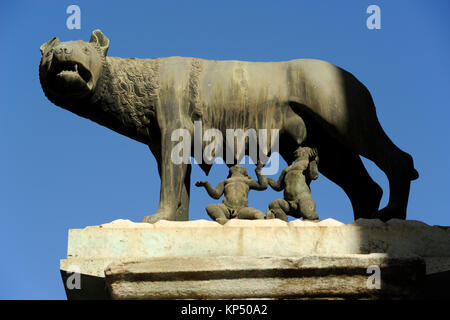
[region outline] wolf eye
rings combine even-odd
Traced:
[[[84,47],[83,50],[85,54],[89,55],[90,54],[90,50],[86,47]]]
[[[46,57],[49,57],[52,53],[53,49],[51,49],[46,53]]]

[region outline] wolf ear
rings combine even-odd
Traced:
[[[59,38],[55,36],[50,40],[40,46],[40,51],[42,55],[48,48],[49,48],[53,47],[58,44],[60,43],[60,42]]]
[[[101,32],[102,31],[98,29],[93,31],[89,42],[97,44],[100,48],[103,54],[103,56],[106,56],[109,46],[109,39]]]

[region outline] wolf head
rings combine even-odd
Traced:
[[[56,37],[43,44],[40,49],[42,55],[39,70],[40,79],[42,87],[47,97],[53,102],[58,105],[69,103],[71,104],[88,99],[93,95],[96,90],[104,68],[106,55],[109,47],[109,39],[99,30],[93,31],[89,42],[81,41],[70,41],[62,42]]]

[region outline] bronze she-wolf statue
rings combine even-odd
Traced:
[[[43,90],[50,101],[61,107],[147,145],[156,158],[161,179],[160,203],[156,213],[144,218],[147,223],[161,220],[188,220],[190,177],[190,164],[176,164],[171,161],[171,150],[177,142],[172,141],[171,132],[182,127],[192,133],[195,121],[201,121],[204,130],[215,128],[225,134],[226,129],[279,129],[279,152],[287,163],[293,163],[294,151],[300,146],[314,146],[320,156],[320,172],[342,188],[351,200],[355,219],[377,217],[386,220],[393,218],[405,219],[411,181],[418,177],[411,156],[401,150],[388,138],[378,121],[373,101],[368,89],[351,74],[327,62],[309,59],[302,59],[283,62],[262,62],[220,61],[178,57],[143,59],[108,57],[109,39],[99,30],[94,30],[89,42],[79,41],[61,42],[56,36],[41,46],[42,58],[38,69]],[[370,177],[360,159],[360,155],[372,160],[388,176],[390,189],[389,204],[378,212],[382,190]],[[208,174],[211,165],[203,163],[201,167]]]

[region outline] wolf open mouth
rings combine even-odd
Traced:
[[[78,78],[84,82],[89,85],[89,83],[92,77],[91,74],[82,64],[73,62],[60,62],[53,68],[52,73],[55,77],[68,78]]]

